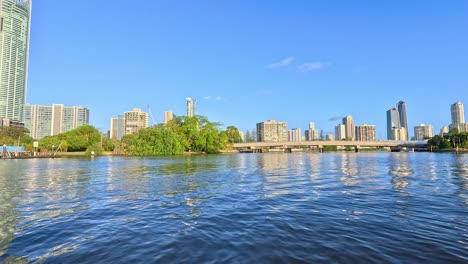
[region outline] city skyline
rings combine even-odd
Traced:
[[[85,105],[92,110],[90,122],[94,126],[109,129],[109,117],[129,109],[151,105],[156,123],[162,123],[163,112],[170,108],[178,115],[185,112],[184,98],[188,95],[198,99],[198,114],[206,116],[211,120],[238,127],[242,131],[254,129],[257,122],[270,119],[287,121],[289,126],[306,130],[308,122],[314,120],[317,129],[333,133],[337,119],[347,115],[353,116],[355,124],[376,124],[378,138],[385,138],[385,111],[401,99],[407,102],[408,130],[418,124],[432,124],[435,130],[450,123],[450,113],[447,106],[457,101],[467,102],[466,81],[468,45],[467,28],[462,26],[466,19],[463,12],[468,6],[465,1],[454,1],[449,5],[441,3],[427,3],[423,5],[401,1],[389,3],[370,3],[362,1],[339,4],[301,1],[286,4],[265,2],[215,3],[187,3],[184,9],[173,3],[146,3],[147,12],[121,0],[112,5],[94,1],[54,2],[35,1],[32,20],[30,64],[27,102],[33,104],[48,104]],[[72,17],[85,11],[89,18],[79,24]],[[126,13],[123,23],[116,23],[115,14]],[[71,10],[72,14],[66,14],[60,10]]]

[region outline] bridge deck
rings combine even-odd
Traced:
[[[304,147],[313,146],[317,147],[330,146],[340,146],[347,147],[345,146],[358,147],[427,147],[427,141],[312,141],[292,142],[286,141],[288,142],[260,142],[240,143],[236,143],[232,146],[237,149],[252,148],[283,148]]]

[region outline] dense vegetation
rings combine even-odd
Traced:
[[[456,147],[468,149],[468,132],[460,132],[456,129],[451,129],[449,133],[447,135],[443,136],[437,135],[428,140],[428,143],[430,147],[437,149],[441,149],[456,148]]]
[[[96,155],[100,154],[104,151],[112,151],[115,147],[120,154],[147,156],[158,155],[171,155],[180,154],[184,152],[193,152],[216,153],[222,150],[229,149],[233,143],[241,143],[242,139],[237,128],[233,126],[229,126],[223,131],[219,129],[220,124],[211,122],[205,117],[201,116],[190,117],[182,116],[169,122],[167,125],[161,124],[140,130],[138,133],[124,136],[121,141],[114,141],[102,136],[99,130],[89,125],[85,125],[73,130],[58,135],[45,137],[39,141],[39,151],[83,152],[85,152],[89,155],[93,150]],[[0,129],[0,143],[8,145],[15,145],[26,146],[26,150],[33,150],[33,139],[27,135],[28,131],[22,128],[15,128],[13,127]]]
[[[27,150],[32,150],[33,146],[33,139],[28,135],[28,130],[24,128],[14,127],[0,127],[0,144],[2,145],[15,146],[25,146]]]
[[[98,155],[104,151],[109,151],[113,150],[114,146],[113,142],[109,138],[102,137],[101,132],[97,129],[90,125],[85,125],[73,130],[54,136],[49,136],[45,137],[39,141],[39,150],[51,150],[53,149],[65,152],[81,152],[86,151],[88,155],[92,150]]]
[[[162,124],[140,130],[137,134],[129,135],[124,136],[119,147],[122,152],[132,155],[171,155],[180,154],[185,151],[190,152],[195,152],[216,153],[224,149],[228,149],[232,143],[242,142],[237,128],[230,126],[224,132],[219,129],[220,124],[211,122],[206,117],[200,116],[189,117],[181,116],[169,122],[166,126]]]

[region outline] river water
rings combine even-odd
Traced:
[[[156,158],[100,157],[92,159],[56,159],[0,160],[0,263],[251,263],[468,263],[468,155],[425,153],[344,153],[324,153],[200,155]]]

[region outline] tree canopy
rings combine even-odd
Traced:
[[[99,153],[105,150],[113,150],[113,145],[108,138],[103,138],[99,130],[94,127],[90,125],[83,125],[73,130],[53,136],[49,136],[45,137],[39,141],[39,148],[49,150],[61,148],[59,150],[73,152],[82,151],[86,151],[91,149],[97,153]]]
[[[127,154],[134,155],[171,155],[180,154],[185,151],[190,152],[195,152],[216,153],[223,149],[228,148],[230,144],[229,135],[234,140],[239,140],[239,134],[237,128],[230,127],[229,132],[219,130],[220,124],[209,121],[206,117],[202,116],[186,117],[188,116],[180,116],[165,125],[161,124],[140,130],[137,134],[127,135],[122,138],[122,148]],[[237,131],[237,138],[235,132],[235,131]]]
[[[443,136],[437,135],[428,140],[428,145],[439,149],[455,148],[457,147],[464,148],[468,148],[468,132],[459,132],[457,128],[453,128],[449,131],[448,135]]]

